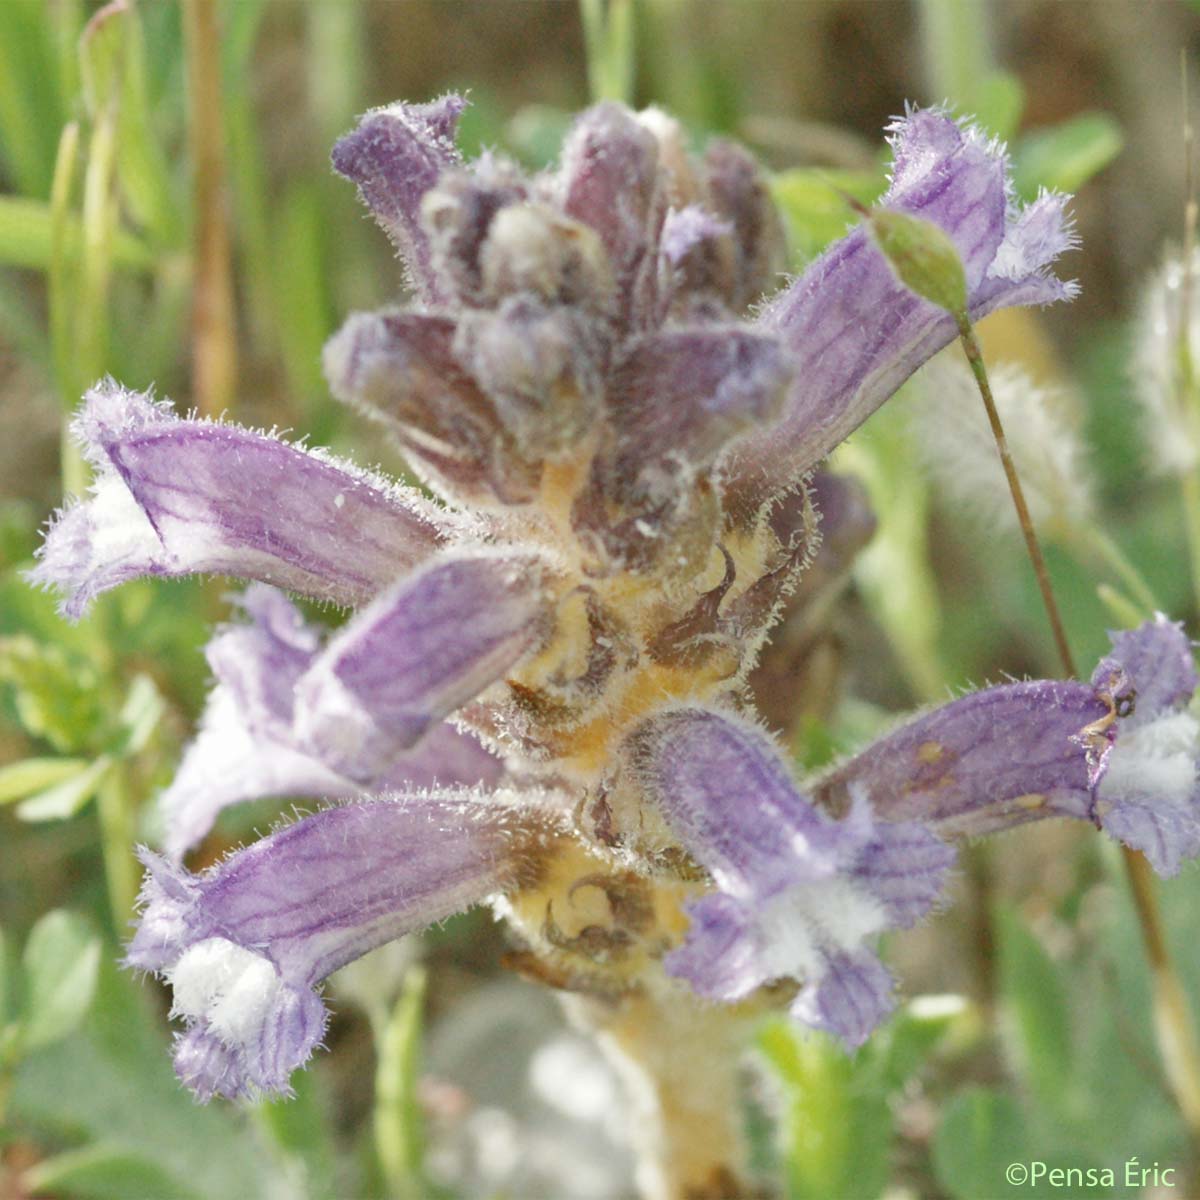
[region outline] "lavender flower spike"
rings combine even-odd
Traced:
[[[332,972],[375,947],[454,913],[519,880],[537,836],[530,816],[496,802],[485,806],[470,792],[444,792],[348,805],[319,812],[238,852],[197,877],[146,851],[142,855],[149,872],[143,889],[141,922],[126,956],[131,966],[160,973],[174,990],[173,1014],[184,1018],[187,1028],[176,1043],[176,1073],[201,1098],[287,1091],[289,1074],[307,1060],[323,1035],[328,1015],[314,987]]]
[[[159,799],[165,848],[171,857],[179,858],[206,834],[220,810],[243,801],[267,797],[321,797],[327,799],[354,799],[366,792],[393,793],[408,788],[499,782],[504,766],[475,739],[447,724],[435,726],[415,748],[396,747],[385,770],[360,781],[341,773],[294,733],[294,688],[321,650],[320,634],[281,593],[263,584],[253,584],[239,600],[250,621],[222,627],[205,650],[216,680],[197,735],[186,752],[173,782]]]
[[[169,406],[108,381],[91,390],[73,428],[97,474],[90,496],[63,511],[49,531],[30,579],[64,591],[63,613],[78,619],[96,595],[143,574],[174,577],[203,572],[260,580],[343,605],[359,604],[435,549],[441,539],[437,510],[416,493],[265,434],[202,420],[176,418]]]
[[[794,976],[804,984],[790,1010],[797,1019],[839,1035],[851,1049],[860,1044],[891,1007],[892,979],[869,947],[870,940],[887,928],[912,925],[929,911],[940,892],[954,853],[918,823],[877,824],[861,794],[846,819],[834,822],[799,792],[767,734],[734,716],[693,706],[664,712],[644,723],[633,736],[633,754],[639,779],[684,847],[709,871],[718,890],[689,906],[691,924],[685,944],[666,959],[667,971],[686,979],[698,993],[720,1001],[737,1001],[768,981]]]
[[[820,804],[837,811],[862,787],[868,790],[877,813],[885,820],[921,820],[943,837],[977,836],[1045,817],[1066,816],[1091,821],[1124,843],[1145,853],[1159,875],[1175,875],[1184,859],[1200,854],[1200,786],[1197,781],[1200,727],[1186,708],[1197,682],[1188,642],[1180,627],[1161,617],[1113,637],[1113,653],[1100,663],[1090,683],[1037,681],[984,689],[920,717],[879,740],[820,780],[813,790]]]
[[[764,499],[794,483],[864,421],[923,363],[956,336],[953,317],[910,292],[898,279],[866,230],[860,226],[836,243],[763,311],[758,324],[778,334],[799,358],[796,382],[779,423],[752,436],[735,449],[728,465],[729,484],[747,513],[753,513]],[[1007,159],[1002,147],[937,110],[915,110],[892,125],[893,174],[882,206],[931,220],[949,234],[961,256],[967,277],[970,315],[977,320],[998,307],[1049,303],[1073,298],[1076,288],[1050,274],[1052,262],[1075,244],[1061,195],[1044,195],[1023,211],[1013,204],[1007,178]]]

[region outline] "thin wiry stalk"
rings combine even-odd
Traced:
[[[1060,660],[1067,677],[1077,677],[1077,672],[1044,559],[991,390],[980,346],[966,311],[956,315],[962,345],[979,389],[1001,460],[1021,529],[1051,627]]]

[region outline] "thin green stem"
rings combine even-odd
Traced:
[[[975,107],[978,87],[994,68],[990,45],[987,8],[983,0],[920,0],[920,25],[925,62],[927,85],[934,102],[946,101],[971,109]]]
[[[593,100],[609,99],[627,103],[632,102],[634,80],[635,46],[633,0],[580,0],[580,12],[583,27],[589,85]]]
[[[68,241],[72,213],[71,200],[78,166],[80,133],[78,122],[71,122],[63,128],[59,142],[50,196],[50,249],[47,285],[52,365],[60,402],[65,411],[70,411],[78,402],[80,389],[75,360],[76,349],[72,335],[72,307],[70,301],[73,262]],[[60,444],[61,484],[65,495],[82,495],[87,486],[88,474],[86,463],[64,419]]]
[[[1096,524],[1089,522],[1079,526],[1077,532],[1088,548],[1110,567],[1127,588],[1131,599],[1135,601],[1141,610],[1140,620],[1151,617],[1162,608],[1149,585],[1140,571],[1128,558],[1115,540]]]
[[[119,934],[124,932],[133,910],[139,884],[139,871],[132,851],[136,833],[133,811],[122,765],[115,762],[106,773],[97,791],[97,813],[100,827],[101,845],[109,902],[115,929]]]
[[[1173,965],[1163,931],[1154,874],[1144,855],[1127,847],[1121,849],[1148,959],[1151,967],[1155,1025],[1160,1053],[1168,1083],[1182,1114],[1194,1136],[1200,1134],[1200,1048],[1186,992]]]
[[[85,385],[90,385],[103,374],[107,366],[109,325],[108,296],[112,267],[112,252],[118,217],[115,189],[117,123],[115,107],[109,104],[99,115],[90,138],[88,163],[84,181],[83,214],[83,251],[76,339],[76,356],[81,365],[80,375]]]
[[[377,1155],[391,1195],[397,1200],[419,1200],[422,1195],[422,1140],[420,1112],[416,1097],[426,973],[418,966],[408,971],[404,988],[390,1015],[375,1024],[377,1063],[375,1083],[374,1130]]]

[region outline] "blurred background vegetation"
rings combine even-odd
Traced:
[[[552,161],[571,113],[601,94],[664,107],[701,143],[716,132],[744,139],[774,171],[798,270],[848,223],[832,183],[868,201],[884,186],[881,130],[906,102],[948,101],[1012,144],[1018,190],[1072,189],[1083,250],[1067,260],[1083,296],[1061,312],[1002,314],[982,328],[988,353],[1061,390],[1088,446],[1106,531],[1170,613],[1199,628],[1177,488],[1149,471],[1130,386],[1131,320],[1143,282],[1184,230],[1183,74],[1196,97],[1200,12],[1186,2],[1007,0],[434,0],[167,0],[99,6],[77,0],[0,1],[0,1154],[0,1196],[152,1198],[613,1197],[630,1194],[619,1090],[589,1046],[564,1027],[552,1001],[495,968],[504,943],[486,914],[469,914],[414,945],[378,954],[334,981],[331,1041],[289,1105],[197,1108],[172,1079],[164,996],[115,968],[138,880],[132,845],[155,837],[152,797],[168,779],[204,698],[206,632],[229,611],[219,587],[136,583],[102,599],[85,622],[69,627],[21,579],[48,513],[87,478],[62,426],[86,386],[105,373],[206,412],[293,430],[394,471],[403,467],[369,427],[331,402],[320,373],[320,347],[346,314],[396,298],[401,279],[390,249],[328,166],[329,146],[368,106],[468,89],[461,148],[497,147],[534,167]],[[980,1197],[1004,1194],[1003,1166],[1012,1160],[1080,1167],[1163,1163],[1197,1178],[1196,1139],[1172,1105],[1156,1049],[1144,956],[1115,853],[1086,830],[1037,826],[970,855],[948,912],[890,947],[912,1001],[855,1059],[772,1023],[746,1076],[746,1122],[762,1171],[784,1177],[791,1197]],[[840,661],[840,690],[816,705],[796,752],[811,767],[869,735],[892,713],[1007,674],[1055,674],[1050,642],[1018,540],[968,524],[929,484],[904,393],[853,442],[840,465],[867,481],[881,526],[826,634]],[[1063,541],[1048,548],[1078,658],[1093,661],[1130,606],[1109,560]],[[1192,870],[1161,890],[1168,935],[1196,1006],[1200,1001],[1200,877]],[[228,818],[197,860],[211,860],[274,817],[264,806]],[[1053,1195],[1155,1195],[1120,1187],[1054,1190]]]

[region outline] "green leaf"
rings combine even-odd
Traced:
[[[26,559],[0,577],[0,633],[9,637],[0,636],[0,679],[6,679],[5,669],[12,666],[10,659],[15,649],[10,639],[11,635],[20,635],[14,640],[53,643],[63,652],[89,657],[100,641],[101,633],[94,621],[70,623],[58,614],[56,597],[49,592],[33,588],[23,576],[22,569],[34,565]]]
[[[100,1200],[128,1200],[132,1197],[152,1197],[156,1200],[195,1200],[198,1194],[194,1189],[182,1186],[158,1165],[119,1146],[95,1144],[61,1153],[38,1163],[22,1175],[22,1186],[30,1195],[51,1192]]]
[[[974,116],[982,127],[1005,141],[1009,140],[1017,130],[1025,105],[1024,89],[1018,77],[1004,71],[994,71],[985,76],[976,90],[974,106]]]
[[[143,749],[156,728],[166,709],[165,702],[151,676],[140,674],[134,678],[118,719],[122,731],[118,743],[114,748],[114,753],[135,755]]]
[[[772,195],[784,218],[794,267],[801,268],[816,257],[832,242],[845,234],[856,218],[845,199],[847,195],[867,206],[878,199],[886,184],[883,172],[859,172],[831,170],[795,169],[775,175],[770,184]]]
[[[183,243],[184,224],[180,216],[185,209],[176,196],[166,157],[153,129],[153,115],[146,82],[146,49],[138,9],[130,4],[123,21],[124,51],[120,84],[120,107],[118,121],[118,172],[121,189],[135,218],[151,233],[154,241],[161,246],[177,246]]]
[[[877,1085],[869,1058],[853,1059],[829,1038],[800,1031],[786,1020],[769,1021],[760,1034],[759,1045],[784,1087],[786,1100],[781,1132],[784,1145],[789,1191],[792,1200],[874,1200],[886,1188],[893,1125],[886,1097]]]
[[[910,1001],[873,1037],[872,1042],[881,1083],[886,1092],[900,1091],[927,1060],[934,1049],[956,1029],[971,1028],[973,1016],[966,1000],[958,996],[922,996]]]
[[[1013,177],[1018,193],[1027,200],[1035,197],[1041,188],[1072,193],[1113,161],[1123,148],[1124,136],[1115,118],[1105,112],[1090,112],[1081,114],[1050,129],[1036,131],[1020,139],[1014,149]]]
[[[97,121],[104,110],[119,103],[127,51],[126,33],[129,19],[129,6],[125,4],[109,4],[96,11],[86,25],[78,43],[80,74],[84,104],[91,121]]]
[[[59,78],[52,35],[50,6],[41,0],[5,0],[0,5],[0,151],[18,190],[25,195],[41,197],[48,196],[58,131],[64,121],[64,103],[57,86]]]
[[[50,338],[54,378],[62,405],[73,407],[80,392],[75,355],[73,285],[77,258],[72,233],[74,193],[80,158],[80,123],[72,121],[63,127],[59,140],[48,208],[48,260],[45,268]],[[86,471],[78,447],[63,443],[62,471],[64,491],[77,491],[85,485]]]
[[[0,264],[42,270],[49,269],[51,257],[51,211],[48,202],[0,195]],[[117,266],[140,271],[148,271],[154,268],[157,260],[153,251],[128,230],[117,230],[113,244],[114,261]],[[82,244],[81,222],[76,218],[67,222],[65,251],[68,256],[78,253]]]
[[[88,766],[88,760],[80,758],[30,758],[0,768],[0,804],[10,803],[66,781],[77,775]]]
[[[1018,1189],[1008,1186],[1005,1171],[1013,1164],[1028,1164],[1033,1156],[1028,1149],[1020,1108],[1009,1096],[984,1088],[971,1088],[959,1094],[945,1111],[933,1140],[933,1162],[937,1178],[950,1193],[961,1200],[977,1200],[981,1197],[999,1197],[1009,1193],[1018,1194]]]
[[[69,753],[87,749],[106,722],[95,669],[84,659],[67,653],[58,645],[36,642],[25,635],[0,639],[0,681],[6,681],[14,687],[18,717],[31,736],[44,738],[60,750]]]
[[[1001,994],[1010,1018],[1017,1056],[1024,1074],[1040,1099],[1061,1109],[1064,1102],[1064,1093],[1073,1077],[1073,1058],[1067,993],[1058,969],[1015,911],[1004,907],[996,912],[999,937]]]
[[[69,819],[78,813],[99,788],[113,765],[112,758],[103,754],[77,775],[27,798],[17,805],[16,814],[20,820],[30,823]]]
[[[63,910],[55,910],[42,917],[32,929],[24,949],[25,996],[22,1008],[23,1048],[27,1052],[59,1040],[77,1028],[86,1014],[94,994],[101,943],[81,916]]]
[[[422,1026],[425,974],[421,967],[409,969],[404,987],[385,1026],[377,1032],[377,1066],[375,1083],[374,1130],[376,1148],[384,1176],[396,1196],[421,1196],[422,1139],[420,1111],[416,1093]]]
[[[1113,628],[1135,628],[1147,618],[1143,610],[1119,589],[1107,583],[1101,583],[1096,586],[1097,597],[1104,606],[1112,623]]]

